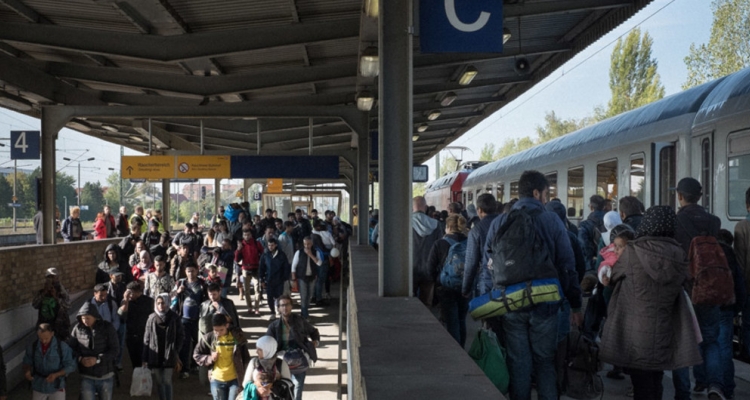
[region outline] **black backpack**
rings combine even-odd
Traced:
[[[571,331],[565,340],[559,341],[556,361],[558,388],[558,393],[575,399],[588,400],[603,397],[603,382],[598,373],[602,368],[599,358],[599,348],[595,341],[589,335],[576,331]]]
[[[492,241],[490,255],[492,263],[491,268],[493,272],[493,285],[496,289],[519,283],[540,279],[555,278],[559,279],[557,271],[552,261],[546,245],[536,229],[534,221],[543,211],[537,208],[530,210],[522,208],[512,210],[505,221],[501,226]]]

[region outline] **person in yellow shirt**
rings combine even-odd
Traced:
[[[240,328],[230,328],[229,320],[225,314],[215,314],[212,319],[213,331],[203,337],[195,348],[193,357],[198,365],[209,368],[208,376],[212,395],[214,400],[234,400],[243,389],[241,380],[250,361],[250,357],[247,345],[247,341]]]

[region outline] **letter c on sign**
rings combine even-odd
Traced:
[[[483,28],[487,23],[490,17],[490,13],[483,11],[481,12],[479,18],[475,22],[468,24],[461,21],[456,14],[455,7],[455,0],[444,0],[445,9],[447,17],[452,26],[463,32],[474,32]]]

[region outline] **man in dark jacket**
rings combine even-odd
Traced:
[[[643,203],[637,198],[633,196],[626,196],[621,198],[619,204],[619,212],[623,223],[629,225],[636,232],[643,216],[644,208]]]
[[[204,280],[198,276],[198,270],[196,265],[192,264],[186,268],[187,278],[181,279],[176,283],[176,294],[177,302],[174,308],[177,314],[181,317],[181,321],[184,328],[185,340],[180,352],[180,358],[183,364],[183,371],[180,376],[183,380],[189,377],[190,364],[193,349],[198,342],[198,331],[199,327],[198,323],[201,304],[208,299],[208,286]]]
[[[703,339],[700,345],[701,355],[704,361],[701,365],[694,367],[694,372],[696,383],[694,391],[701,392],[708,389],[709,399],[717,398],[724,398],[724,387],[722,377],[721,359],[719,339],[720,325],[720,310],[718,306],[702,305],[694,305],[696,315]],[[675,238],[688,255],[691,241],[694,237],[708,235],[718,239],[721,222],[719,218],[709,213],[698,203],[702,195],[702,186],[696,179],[688,177],[680,180],[677,186],[678,200],[680,207],[676,217]],[[687,367],[673,372],[673,381],[675,388],[675,399],[690,399],[690,386],[689,373]]]
[[[148,318],[154,309],[154,299],[143,295],[143,288],[140,282],[135,281],[128,284],[122,303],[117,313],[125,320],[127,328],[126,335],[126,344],[132,365],[135,367],[142,365],[142,352],[145,329]]]
[[[119,213],[116,218],[116,225],[115,225],[118,238],[119,237],[124,237],[128,235],[130,230],[129,225],[129,217],[127,213],[127,210],[125,206],[120,206]]]
[[[284,283],[290,280],[291,272],[291,266],[284,253],[278,249],[278,241],[274,238],[269,238],[267,243],[268,251],[262,255],[260,263],[259,276],[263,286],[266,290],[267,300],[271,313],[270,320],[273,321],[276,317],[275,299],[282,295],[284,290]]]
[[[426,214],[427,206],[425,198],[421,196],[416,196],[413,200],[412,228],[413,244],[413,293],[428,307],[432,307],[433,297],[434,293],[435,281],[428,264],[429,254],[434,243],[442,237],[444,233],[444,227],[436,220],[431,218]]]
[[[604,203],[604,198],[599,195],[594,195],[590,197],[590,202],[589,206],[591,211],[587,219],[580,223],[578,233],[578,239],[581,246],[586,263],[586,271],[595,271],[597,267],[596,264],[598,241],[599,236],[596,231],[600,233],[605,231],[604,226],[603,219],[605,212],[603,211]]]
[[[470,298],[485,294],[492,289],[492,279],[490,271],[487,268],[487,261],[486,254],[483,250],[490,224],[498,216],[496,208],[497,203],[495,198],[492,194],[486,193],[478,196],[476,207],[480,221],[474,225],[468,236],[462,293],[465,297]]]
[[[506,338],[511,387],[510,398],[530,398],[532,375],[536,377],[537,390],[540,398],[556,398],[557,394],[554,359],[557,347],[558,314],[559,304],[546,303],[534,306],[530,309],[510,312],[503,316],[502,325]],[[577,326],[581,325],[582,321],[580,288],[576,278],[571,281],[569,277],[577,277],[575,270],[575,260],[567,231],[557,214],[543,210],[547,200],[549,184],[545,176],[537,171],[524,171],[518,183],[520,200],[513,205],[512,210],[542,211],[533,220],[535,230],[541,239],[556,270],[562,291],[572,307],[571,322]],[[490,253],[497,234],[508,218],[508,214],[503,214],[492,222],[487,235],[485,251]],[[494,266],[495,269],[506,268],[513,268],[512,264],[503,266]]]
[[[114,362],[119,350],[119,343],[116,330],[110,323],[102,320],[95,306],[87,301],[80,309],[77,316],[78,323],[73,328],[69,344],[73,351],[74,358],[78,361],[78,366],[81,377],[81,393],[83,399],[94,399],[97,392],[101,400],[112,400],[114,378]]]

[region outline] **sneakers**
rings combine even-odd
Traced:
[[[726,400],[726,398],[723,394],[721,390],[716,388],[711,388],[708,393],[708,399],[711,400]]]

